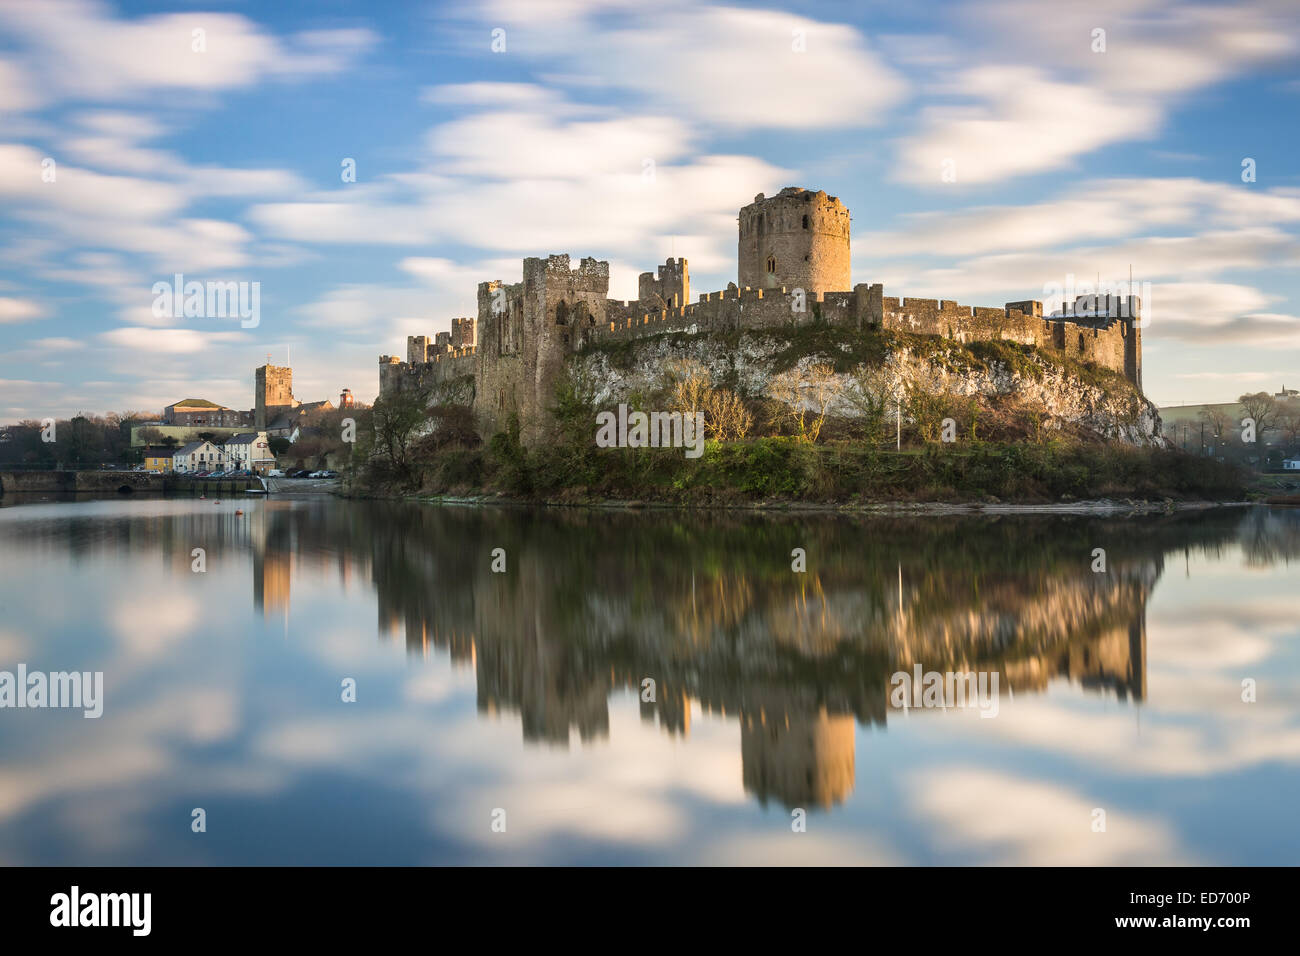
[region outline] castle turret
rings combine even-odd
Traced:
[[[425,363],[428,359],[428,351],[430,344],[429,336],[407,336],[407,361],[412,364]]]
[[[657,267],[657,274],[649,272],[640,274],[638,281],[638,301],[646,311],[679,308],[688,304],[690,300],[690,290],[688,264],[685,258],[675,259],[670,257],[664,264]]]
[[[452,326],[450,332],[450,346],[454,349],[476,346],[475,319],[467,317],[452,318]]]
[[[811,299],[820,300],[826,292],[851,290],[850,245],[850,217],[848,209],[835,197],[797,187],[787,187],[773,198],[758,194],[753,203],[742,208],[739,214],[738,277],[740,287],[803,289]]]

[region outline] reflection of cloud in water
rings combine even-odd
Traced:
[[[1178,846],[1176,835],[1157,817],[1126,812],[1085,797],[1062,786],[1023,779],[1005,773],[969,768],[921,772],[911,781],[910,794],[915,813],[931,828],[928,839],[943,858],[969,854],[979,864],[1030,866],[1059,865],[1114,866],[1194,864]],[[1106,832],[1092,832],[1092,810],[1099,806],[1106,811]]]
[[[6,667],[9,663],[21,660],[28,656],[29,642],[13,630],[0,629],[0,660]]]
[[[750,833],[708,840],[697,848],[693,862],[723,866],[769,866],[773,865],[804,866],[891,866],[906,865],[909,861],[883,845],[870,835],[819,834],[814,831],[799,833],[792,832],[787,819],[775,821],[772,833]]]
[[[159,587],[156,582],[153,588],[119,595],[108,614],[109,621],[128,654],[149,657],[156,656],[173,643],[188,638],[200,620],[201,605],[196,597],[168,589],[166,585]]]
[[[1265,711],[1237,699],[1235,715],[1216,714],[1213,719],[1175,723],[1159,711],[1145,710],[1140,714],[1100,710],[1085,702],[1046,698],[1016,700],[1014,707],[1004,707],[998,718],[985,721],[945,721],[942,729],[930,728],[933,734],[965,734],[985,740],[994,737],[1014,744],[1017,749],[1033,748],[1045,755],[1063,755],[1099,770],[1147,776],[1181,776],[1194,778],[1239,771],[1268,762],[1300,763],[1300,726],[1295,725],[1293,712]]]
[[[506,722],[486,724],[473,716],[441,725],[439,734],[396,714],[347,714],[285,723],[268,730],[256,743],[254,752],[274,765],[285,764],[298,768],[339,768],[354,776],[397,775],[404,785],[430,790],[430,827],[487,850],[508,848],[511,853],[526,852],[565,834],[618,843],[651,845],[680,839],[690,825],[681,805],[683,798],[715,805],[736,806],[745,803],[733,727],[724,721],[700,721],[691,747],[683,748],[667,736],[639,732],[640,721],[630,700],[611,713],[611,738],[597,751],[556,752],[524,746]],[[490,831],[491,811],[498,806],[507,810],[507,837]],[[447,788],[449,766],[462,784]]]

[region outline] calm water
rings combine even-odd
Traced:
[[[1057,518],[888,520],[596,514],[317,501],[109,500],[0,507],[0,669],[103,671],[105,714],[94,721],[73,710],[0,710],[0,864],[536,863],[1300,863],[1300,512],[1259,509],[1133,519]],[[889,677],[915,667],[999,674],[996,717],[975,708],[894,707]],[[806,549],[807,573],[791,572],[793,548]],[[193,808],[206,810],[207,832],[191,832]],[[1093,548],[1106,549],[1107,572],[1092,572]],[[491,572],[493,548],[505,549],[506,573]],[[206,572],[192,571],[192,548],[206,549]],[[792,832],[792,809],[806,810],[806,832]],[[1257,702],[1241,701],[1245,678],[1256,681]],[[344,679],[356,680],[356,702],[342,702]],[[1106,811],[1106,832],[1093,832],[1094,809]],[[495,810],[505,810],[506,832],[492,831]],[[644,680],[654,680],[654,702],[640,700]]]

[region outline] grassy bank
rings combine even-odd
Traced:
[[[931,446],[899,452],[849,442],[814,444],[781,437],[729,443],[708,442],[702,457],[688,460],[680,449],[580,449],[558,444],[531,451],[501,435],[486,449],[446,451],[430,461],[419,482],[420,494],[466,495],[498,493],[525,499],[575,501],[610,499],[654,501],[695,505],[726,505],[774,499],[848,504],[884,501],[999,501],[1037,503],[1100,498],[1238,500],[1246,494],[1244,478],[1236,468],[1169,450],[1126,447],[980,444],[968,447]]]

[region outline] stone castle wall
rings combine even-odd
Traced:
[[[380,358],[380,395],[403,389],[426,389],[458,378],[473,377],[474,409],[482,435],[494,434],[517,414],[527,442],[539,441],[556,382],[572,356],[588,344],[639,338],[670,331],[701,332],[793,327],[818,322],[860,329],[875,328],[951,338],[960,342],[1011,341],[1117,371],[1141,388],[1141,344],[1138,299],[1080,297],[1072,307],[1084,314],[1044,316],[1041,301],[1008,302],[1001,308],[968,307],[949,300],[884,297],[881,284],[851,284],[849,264],[849,213],[836,197],[791,186],[772,198],[759,197],[740,211],[738,258],[740,286],[701,295],[691,303],[687,260],[674,258],[639,277],[637,301],[609,300],[609,263],[586,257],[574,268],[568,255],[523,259],[522,281],[511,284],[495,281],[478,284],[476,318],[453,318],[451,332],[408,337],[406,362],[389,355]]]
[[[827,292],[819,303],[803,297],[802,310],[796,309],[800,294],[791,290],[734,289],[701,295],[700,301],[679,309],[667,309],[636,315],[625,303],[591,335],[594,341],[615,341],[674,331],[698,332],[799,326],[819,321],[857,328],[876,328],[950,338],[960,342],[1005,341],[1031,346],[1082,362],[1091,362],[1120,373],[1140,387],[1140,333],[1120,316],[1080,319],[1042,315],[1042,303],[1034,301],[1010,303],[1001,308],[968,307],[949,300],[883,297],[881,285],[860,284],[849,292]]]
[[[380,356],[380,397],[402,390],[427,391],[437,385],[466,376],[476,376],[478,371],[475,349],[471,347],[455,353],[434,356],[430,362],[402,362],[398,356]]]

